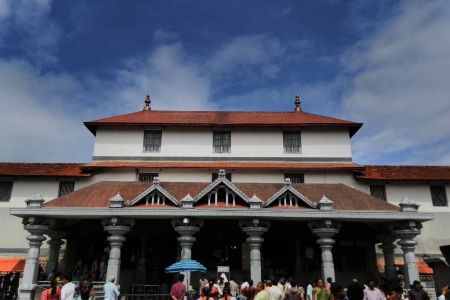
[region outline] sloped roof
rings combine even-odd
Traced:
[[[185,161],[94,161],[82,166],[83,169],[109,168],[126,169],[157,169],[164,168],[168,169],[172,168],[207,169],[220,170],[218,169],[235,170],[267,170],[318,171],[349,170],[361,170],[363,167],[355,163],[348,162],[346,163],[336,163],[332,162],[320,163],[296,162],[267,162],[263,161],[259,162],[243,161],[221,161],[207,162]]]
[[[146,182],[131,182],[103,181],[81,189],[70,194],[68,194],[45,203],[45,207],[109,207],[109,199],[119,193],[126,203],[132,200],[143,192],[153,184]],[[319,202],[324,195],[333,201],[333,209],[338,210],[352,210],[395,211],[400,209],[396,206],[342,184],[292,184],[292,187],[314,202]],[[168,182],[159,184],[179,201],[188,193],[193,197],[197,196],[201,190],[210,184],[209,182]],[[236,183],[235,185],[250,198],[255,195],[263,201],[267,200],[284,186],[283,184],[253,183]]]
[[[150,111],[141,111],[85,122],[85,126],[94,134],[98,125],[107,126],[115,125],[126,126],[140,126],[147,125],[160,126],[164,125],[179,126],[318,126],[349,127],[351,136],[358,131],[362,124],[340,119],[302,112],[253,112],[231,111],[165,111],[154,110]]]
[[[434,181],[432,180],[441,181],[445,181],[450,180],[450,166],[403,166],[372,165],[368,165],[362,170],[362,174],[357,176],[358,179],[367,180],[396,180],[413,181],[417,180]]]
[[[91,173],[85,173],[80,167],[84,164],[78,163],[8,163],[0,163],[0,176],[46,176],[69,177],[82,177],[91,176]]]

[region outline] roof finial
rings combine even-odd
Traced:
[[[147,93],[145,100],[145,105],[143,109],[143,111],[151,111],[150,102],[151,104],[150,95]]]
[[[300,97],[297,91],[295,99],[295,112],[300,112],[301,110],[301,102]]]

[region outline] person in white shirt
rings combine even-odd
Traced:
[[[76,286],[72,281],[71,283],[71,278],[69,275],[65,275],[63,278],[63,286],[61,290],[61,300],[73,300],[74,298],[75,290]]]
[[[113,277],[111,277],[104,285],[103,290],[104,288],[104,300],[117,300],[120,293],[118,289],[118,288],[114,282],[115,282],[115,278]]]
[[[270,298],[270,300],[283,300],[283,296],[281,290],[276,286],[271,284],[273,283],[269,280],[268,279],[265,283],[267,292],[268,291]]]
[[[313,287],[312,282],[313,281],[309,281],[309,283],[307,287],[306,296],[307,294],[306,300],[312,300]]]

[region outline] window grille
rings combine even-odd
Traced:
[[[59,186],[58,197],[63,196],[67,194],[72,193],[74,190],[75,182],[73,181],[61,181],[59,184]]]
[[[285,179],[288,178],[290,179],[291,183],[304,183],[304,174],[298,173],[288,173],[284,174],[284,176]]]
[[[225,175],[226,179],[228,179],[230,182],[232,179],[232,174],[227,172]],[[218,173],[212,173],[212,181],[215,181],[218,177]]]
[[[300,131],[286,131],[284,132],[283,133],[283,140],[284,152],[289,153],[300,153],[301,151],[301,135]]]
[[[214,152],[217,153],[226,153],[230,152],[231,148],[231,132],[227,131],[214,131],[213,134],[213,144]]]
[[[430,189],[433,206],[448,206],[448,203],[446,193],[445,186],[430,186]]]
[[[6,202],[10,201],[12,192],[13,184],[13,182],[0,182],[0,202]]]
[[[143,182],[152,182],[155,177],[158,177],[158,173],[139,173],[138,181]]]
[[[145,152],[159,152],[161,148],[162,131],[152,130],[147,130],[149,131],[144,131],[144,140],[143,147]]]
[[[385,186],[383,185],[370,185],[370,192],[371,196],[381,199],[385,201],[387,200],[386,197],[386,193]]]

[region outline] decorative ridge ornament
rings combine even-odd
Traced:
[[[284,185],[287,186],[291,186],[291,179],[289,178],[285,178],[284,181]]]
[[[195,201],[193,197],[188,193],[185,197],[181,199],[181,204],[183,208],[193,208],[193,204]]]
[[[160,181],[159,176],[158,178],[157,176],[153,178],[153,185],[159,185],[160,183]]]
[[[328,211],[332,210],[332,207],[333,201],[328,198],[324,195],[323,196],[319,202],[319,209],[322,210]]]
[[[421,204],[416,203],[405,197],[399,204],[401,213],[402,212],[417,212],[420,205]]]
[[[226,176],[226,171],[224,169],[220,169],[218,173],[218,177],[221,178],[225,178]]]
[[[39,193],[34,196],[26,200],[25,200],[27,207],[32,207],[37,208],[35,207],[39,208],[43,207],[43,204],[45,201],[41,195]]]
[[[300,97],[298,93],[298,91],[295,98],[295,112],[299,112],[303,111],[301,109],[301,102]]]
[[[151,95],[147,94],[145,100],[145,104],[143,110],[144,111],[151,111],[151,105],[150,107],[151,101],[150,96]]]
[[[122,208],[124,205],[124,201],[119,192],[116,195],[109,199],[110,204],[110,208]]]

